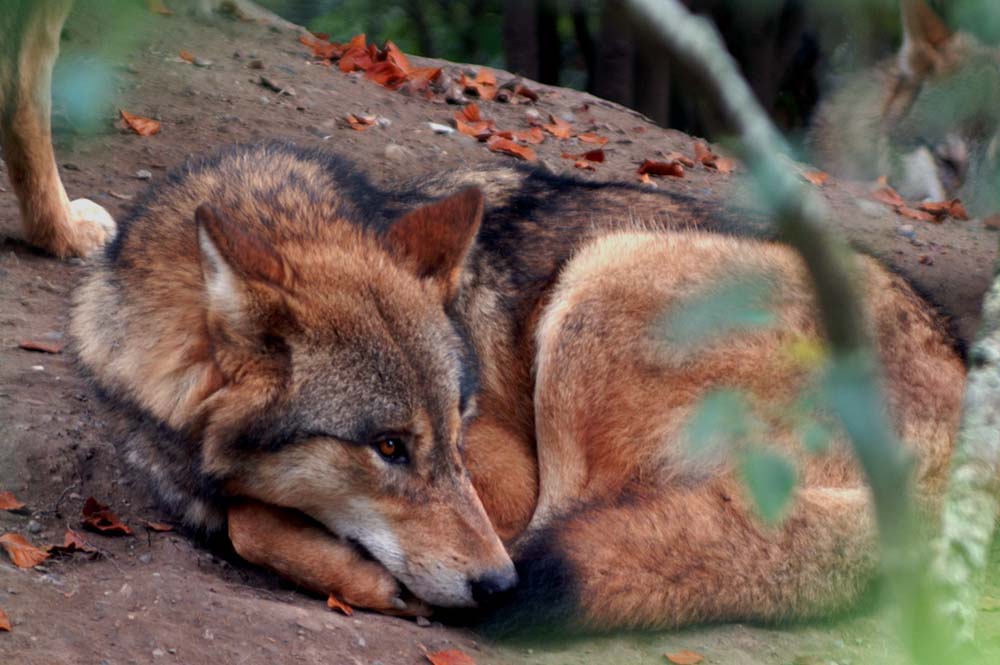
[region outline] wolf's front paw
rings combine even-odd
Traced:
[[[117,226],[110,214],[101,206],[88,199],[76,199],[70,203],[69,210],[66,249],[62,252],[58,252],[59,256],[85,256],[101,248],[113,238],[117,231]]]

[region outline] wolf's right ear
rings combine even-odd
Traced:
[[[452,196],[423,206],[403,216],[392,225],[386,235],[386,240],[392,250],[411,266],[420,277],[432,279],[440,285],[446,300],[451,300],[456,295],[465,260],[478,232],[484,211],[484,196],[480,188],[470,187]]]
[[[248,306],[249,288],[252,283],[281,287],[289,287],[292,273],[282,258],[273,247],[247,232],[218,208],[208,203],[203,203],[195,211],[199,246],[201,254],[206,293],[210,308],[222,315],[232,323],[239,325]]]
[[[901,15],[903,27],[903,42],[899,55],[899,66],[904,76],[912,82],[917,82],[939,70],[943,63],[942,49],[954,34],[939,15],[923,0],[901,0]]]

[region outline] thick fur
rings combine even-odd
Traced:
[[[901,0],[904,40],[897,57],[868,70],[846,76],[818,106],[809,139],[817,165],[841,176],[872,180],[885,174],[906,198],[914,200],[961,197],[974,214],[989,214],[997,211],[1000,201],[996,195],[998,135],[1000,125],[1000,49],[981,44],[970,33],[952,32],[923,0]]]
[[[806,454],[786,413],[819,371],[788,352],[797,344],[820,344],[812,293],[797,255],[781,245],[725,235],[725,220],[708,221],[672,195],[641,194],[633,186],[585,183],[526,169],[470,168],[385,191],[373,186],[349,164],[328,154],[271,144],[237,148],[191,164],[151,192],[122,223],[118,237],[76,294],[71,329],[80,362],[123,424],[125,453],[171,508],[196,528],[221,529],[229,512],[230,536],[241,555],[320,591],[333,591],[365,607],[421,614],[424,604],[469,606],[480,589],[503,590],[512,582],[510,551],[523,581],[510,607],[534,603],[536,616],[563,616],[581,627],[670,626],[705,620],[772,620],[825,614],[853,601],[875,573],[876,549],[868,493],[846,445],[839,439],[825,457]],[[965,370],[932,310],[899,278],[859,256],[866,312],[884,367],[884,382],[897,432],[914,449],[920,496],[931,505],[940,491],[959,415]],[[728,457],[692,462],[685,454],[684,428],[703,395],[726,386],[746,391],[770,428],[768,442],[796,462],[800,481],[789,517],[780,527],[767,527],[757,519]],[[774,326],[728,333],[694,349],[675,348],[656,331],[693,296],[749,274],[764,275],[773,288]],[[389,463],[377,451],[385,431],[400,435],[409,448],[408,464]],[[284,507],[309,515],[309,523],[282,518]],[[362,560],[372,557],[358,576],[343,563]]]

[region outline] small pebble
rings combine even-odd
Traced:
[[[136,171],[135,176],[137,179],[144,180],[148,180],[152,178],[152,174],[151,171],[145,169],[141,169]]]
[[[376,123],[379,127],[384,129],[390,126],[392,123],[390,119],[382,116],[379,116],[376,121]]]
[[[916,237],[916,233],[913,225],[905,224],[900,226],[896,229],[896,233],[901,236],[912,239]]]
[[[42,525],[34,519],[30,519],[25,528],[31,533],[36,534],[40,533],[43,529]]]
[[[143,564],[148,564],[150,563],[152,558],[151,554],[147,553],[143,554],[138,557],[139,562]]]
[[[196,56],[193,61],[193,64],[197,67],[209,67],[213,64],[211,60],[204,59]]]
[[[366,648],[367,644],[366,640],[362,637],[358,637],[356,641],[357,646],[361,648]]]
[[[449,126],[431,122],[429,122],[428,125],[434,133],[444,135],[450,135],[455,132],[454,128]]]
[[[427,618],[419,615],[416,619],[416,624],[421,627],[426,627],[430,626],[430,622]]]
[[[152,654],[154,658],[158,658],[163,657],[166,655],[166,651],[162,650],[164,649],[157,648],[152,651]]]

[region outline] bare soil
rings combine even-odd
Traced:
[[[324,603],[178,532],[150,532],[142,520],[169,522],[122,465],[96,403],[64,354],[41,354],[17,348],[22,340],[62,341],[69,295],[87,262],[60,262],[35,252],[22,243],[16,203],[3,178],[0,193],[0,490],[13,490],[28,508],[21,512],[0,512],[0,532],[19,532],[38,545],[60,542],[66,527],[79,528],[81,506],[89,495],[112,506],[134,529],[134,537],[85,534],[101,556],[52,559],[32,570],[18,570],[0,555],[0,606],[14,623],[11,633],[0,632],[0,664],[101,663],[421,663],[427,652],[458,647],[482,663],[663,663],[663,653],[688,648],[703,653],[709,663],[899,663],[890,614],[867,610],[824,623],[779,627],[727,625],[672,632],[491,643],[466,630],[357,612],[350,618],[328,610]],[[116,81],[103,130],[94,136],[59,132],[58,158],[70,196],[93,198],[121,218],[133,197],[191,155],[225,144],[275,138],[330,146],[351,156],[378,180],[451,168],[473,160],[510,160],[466,136],[434,134],[427,122],[447,123],[457,106],[387,90],[360,77],[315,64],[293,35],[225,19],[205,24],[178,15],[152,18],[134,27],[136,48],[110,56],[104,47],[115,24],[100,13],[101,2],[80,2],[68,25],[64,55],[112,58]],[[903,272],[953,316],[961,337],[970,338],[996,252],[997,236],[977,221],[934,225],[900,218],[880,204],[862,201],[865,185],[830,182],[821,191],[834,208],[836,222],[855,243]],[[692,154],[692,138],[655,127],[637,114],[580,93],[530,84],[542,94],[535,104],[483,103],[483,113],[504,129],[527,129],[529,111],[572,115],[575,127],[608,136],[607,161],[591,172],[576,170],[561,152],[582,152],[594,146],[550,139],[537,148],[543,166],[587,178],[635,180],[637,163],[677,150]],[[697,167],[684,178],[657,178],[659,189],[676,192],[758,230],[765,224],[740,172],[726,176]],[[114,126],[115,108],[162,120],[163,130],[145,139]],[[987,654],[1000,655],[1000,615],[983,612],[980,635]],[[389,122],[358,133],[343,124],[346,113],[375,115]],[[294,96],[279,94],[258,84],[261,74],[295,90]],[[183,48],[212,64],[194,67],[176,57]],[[1000,598],[997,581],[990,579],[985,593]],[[136,176],[141,169],[151,172],[151,183]]]

